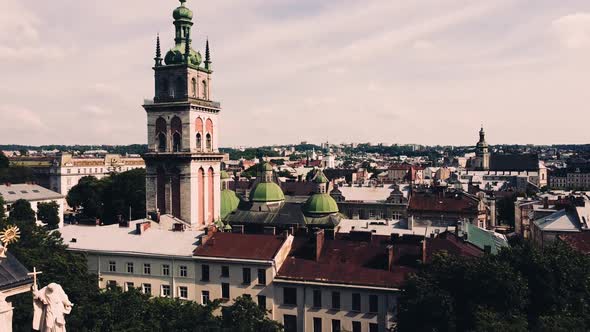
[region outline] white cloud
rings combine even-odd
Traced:
[[[564,46],[571,49],[590,48],[590,13],[581,12],[560,17],[552,22],[552,26]]]
[[[589,2],[585,0],[561,2],[544,1],[533,7],[523,0],[480,1],[460,0],[321,0],[223,0],[208,2],[188,1],[195,14],[194,43],[202,51],[206,35],[211,39],[214,67],[213,95],[225,107],[221,114],[221,145],[249,145],[311,141],[364,141],[471,144],[482,120],[487,124],[491,142],[587,142],[584,125],[590,118],[586,113],[585,89],[589,84],[590,61],[577,50],[587,47]],[[5,0],[0,15],[0,57],[4,84],[0,85],[0,101],[23,109],[23,118],[42,118],[46,134],[25,138],[38,143],[103,143],[118,144],[146,142],[145,113],[141,106],[143,99],[153,97],[153,59],[155,33],[160,32],[164,51],[174,43],[171,13],[178,2],[147,0],[77,2],[56,0],[42,2]],[[566,128],[554,125],[555,114],[566,111],[580,118]],[[18,143],[16,129],[6,125],[0,133],[0,141]],[[34,127],[41,120],[30,120]]]

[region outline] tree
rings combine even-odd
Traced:
[[[38,203],[37,208],[37,219],[41,221],[48,226],[49,229],[54,229],[58,228],[60,220],[59,211],[59,205],[54,201],[44,203]]]
[[[145,169],[136,169],[129,171],[112,175],[108,178],[102,179],[103,185],[103,190],[101,194],[103,204],[103,213],[102,218],[105,224],[115,223],[119,214],[125,219],[136,219],[145,218],[146,214],[146,203],[145,199],[146,191],[145,178],[146,174]],[[129,213],[131,208],[131,216]]]
[[[503,250],[497,255],[486,255],[481,258],[469,259],[441,254],[436,257],[431,264],[423,265],[417,274],[409,278],[399,302],[398,331],[496,331],[500,330],[513,331],[587,331],[590,327],[590,257],[580,254],[564,244],[559,242],[541,249],[535,247],[527,241],[512,248]]]
[[[1,150],[0,152],[0,169],[4,169],[8,168],[10,164],[9,160],[4,154]]]
[[[12,205],[8,220],[10,224],[11,223],[15,223],[15,221],[25,222],[30,223],[34,223],[36,220],[35,212],[33,210],[29,202],[23,199],[20,199],[15,202]]]
[[[256,331],[269,332],[282,331],[282,326],[275,321],[268,319],[266,310],[262,309],[259,305],[253,302],[250,296],[245,295],[235,299],[233,304],[223,310],[223,328],[233,331],[243,332]]]
[[[69,206],[76,210],[82,208],[83,215],[89,218],[100,218],[102,215],[102,195],[104,182],[99,181],[97,178],[91,176],[87,176],[80,179],[79,183],[68,192],[66,199]]]

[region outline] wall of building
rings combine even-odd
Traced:
[[[276,296],[275,303],[275,319],[281,323],[285,323],[285,315],[297,316],[297,332],[313,331],[314,318],[320,318],[322,322],[322,331],[332,331],[332,320],[340,321],[341,331],[353,331],[352,322],[361,322],[362,331],[369,331],[370,324],[375,324],[379,332],[384,332],[394,323],[397,305],[397,292],[390,290],[382,290],[358,287],[339,286],[326,284],[311,284],[286,282],[282,280],[275,280],[275,292]],[[284,288],[295,288],[297,295],[297,305],[285,304]],[[352,309],[352,293],[360,294],[361,304],[360,312]],[[371,295],[377,296],[378,302],[378,309],[375,313],[369,310],[369,299]],[[340,293],[340,308],[332,308],[332,292]],[[314,290],[321,291],[321,307],[314,307]]]

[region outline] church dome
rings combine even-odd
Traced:
[[[176,20],[192,20],[193,16],[193,12],[188,8],[184,6],[184,2],[186,2],[186,0],[181,0],[181,6],[180,6],[173,11],[173,18]]]
[[[271,164],[267,162],[266,162],[264,163],[263,163],[262,167],[262,171],[269,172],[273,171],[273,168]]]
[[[220,173],[220,179],[223,180],[230,179],[230,175],[224,170],[223,169]]]
[[[184,42],[176,46],[172,49],[168,51],[166,55],[164,60],[167,65],[176,64],[181,64],[185,63],[185,49]],[[199,66],[202,61],[202,57],[200,53],[190,48],[189,63],[190,65]]]
[[[324,184],[329,182],[329,181],[325,175],[322,171],[319,171],[314,180],[315,183],[318,184]]]
[[[284,195],[280,187],[276,183],[272,182],[259,182],[256,186],[250,193],[250,202],[273,202],[284,201],[285,199]]]
[[[237,209],[240,202],[239,198],[235,192],[231,190],[226,189],[221,191],[220,200],[220,217],[223,219]]]
[[[328,194],[322,193],[324,194],[315,194],[310,197],[305,203],[303,207],[304,212],[312,214],[330,214],[339,212],[338,206],[335,200]]]

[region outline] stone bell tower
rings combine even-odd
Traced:
[[[161,215],[171,215],[197,228],[212,224],[220,215],[220,165],[223,157],[218,150],[218,115],[221,109],[219,102],[212,101],[212,72],[209,45],[207,40],[204,62],[200,53],[193,49],[191,35],[193,12],[185,6],[186,0],[180,0],[180,6],[173,11],[175,31],[174,46],[162,59],[159,35],[157,40],[154,70],[155,74],[155,94],[153,102],[149,101],[142,105],[147,113],[148,152],[144,156],[147,174],[146,183],[146,201],[148,213],[159,211]]]

